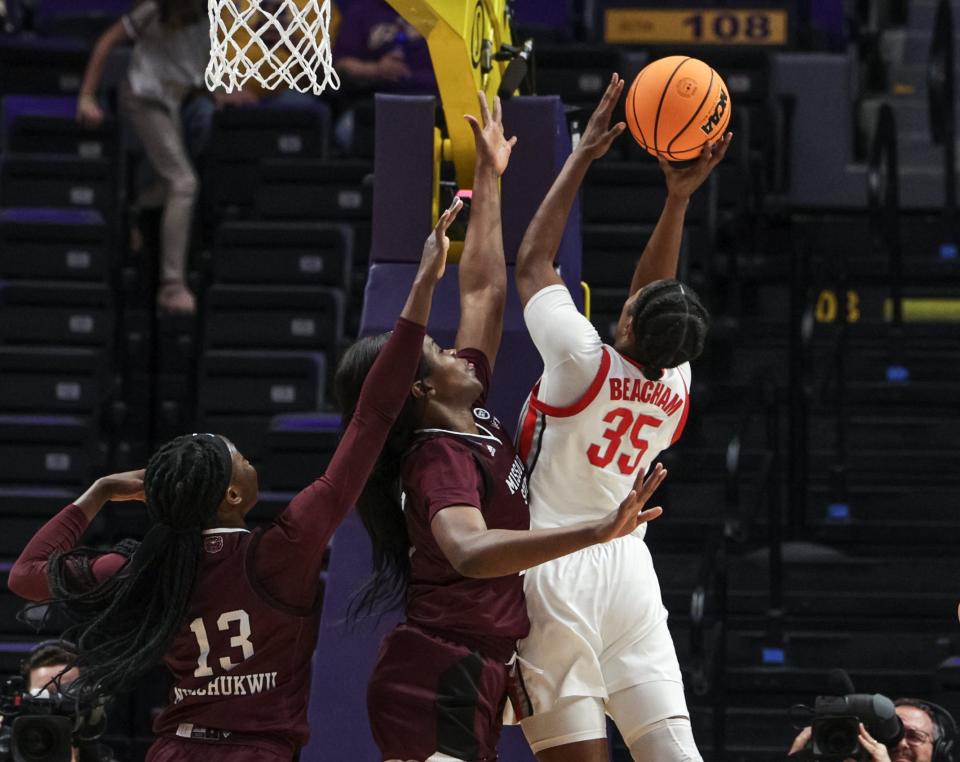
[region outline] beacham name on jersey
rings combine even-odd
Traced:
[[[204,688],[196,689],[188,689],[174,688],[175,696],[175,703],[181,703],[186,697],[229,696],[254,695],[276,688],[276,672],[268,672],[243,675],[224,675],[211,680]]]
[[[667,386],[660,382],[628,378],[614,378],[609,378],[609,391],[611,400],[636,401],[652,404],[662,409],[668,417],[672,415],[683,406],[683,398],[679,395],[672,392]]]

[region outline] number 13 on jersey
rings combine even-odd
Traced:
[[[603,417],[603,421],[611,426],[601,434],[607,442],[600,444],[591,444],[586,453],[591,464],[599,468],[604,468],[616,459],[617,468],[623,475],[633,475],[639,466],[648,448],[648,441],[642,437],[642,430],[646,427],[659,427],[663,421],[653,416],[641,415],[634,416],[633,411],[625,406],[610,411]],[[623,442],[629,433],[628,442]]]

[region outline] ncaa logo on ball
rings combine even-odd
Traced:
[[[707,136],[711,135],[713,131],[719,124],[727,108],[728,102],[728,97],[725,91],[721,90],[719,96],[717,103],[713,111],[707,118],[700,128]]]
[[[688,77],[684,77],[677,82],[676,89],[679,95],[684,98],[692,98],[698,89],[698,83],[692,78]]]

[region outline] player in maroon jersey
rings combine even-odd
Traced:
[[[103,477],[39,530],[9,574],[9,589],[30,600],[56,599],[78,622],[69,632],[79,646],[80,675],[69,689],[82,698],[127,690],[162,657],[175,680],[169,703],[153,724],[159,738],[146,757],[151,762],[174,760],[290,760],[308,738],[306,715],[311,655],[316,645],[322,554],[332,534],[359,495],[392,424],[404,404],[418,364],[435,284],[442,274],[449,242],[444,233],[460,209],[459,201],[444,213],[425,245],[419,269],[402,314],[366,380],[348,426],[325,474],[298,494],[270,528],[250,533],[243,520],[258,498],[257,471],[227,439],[210,433],[177,437],[156,451],[145,470]],[[142,543],[120,545],[117,552],[103,554],[77,546],[83,532],[108,500],[146,500],[151,526]]]
[[[662,512],[657,508],[640,511],[666,473],[660,468],[604,519],[558,530],[528,531],[527,473],[500,421],[484,408],[501,335],[506,288],[498,185],[515,141],[504,139],[499,98],[491,115],[481,93],[482,126],[469,116],[477,147],[471,217],[459,270],[461,318],[454,349],[443,350],[427,336],[417,377],[357,507],[373,542],[374,575],[354,604],[354,615],[405,602],[406,621],[384,639],[367,694],[372,732],[384,760],[494,760],[517,640],[526,635],[529,626],[519,571],[590,545],[625,535]],[[366,376],[383,340],[377,336],[357,343],[343,359],[335,381],[341,405],[348,415],[355,402],[355,390]]]

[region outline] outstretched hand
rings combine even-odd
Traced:
[[[658,155],[659,164],[666,178],[666,182],[669,194],[681,198],[689,198],[703,183],[715,168],[724,158],[731,143],[733,136],[733,132],[727,132],[720,140],[704,145],[701,154],[693,164],[682,168],[673,167],[662,153]]]
[[[502,121],[502,108],[499,96],[494,97],[492,115],[489,108],[484,91],[479,91],[478,95],[482,124],[473,116],[469,114],[464,115],[474,134],[476,145],[478,163],[484,162],[493,169],[498,176],[502,175],[507,167],[512,149],[516,144],[517,140],[515,136],[509,139],[505,138]]]
[[[417,274],[417,279],[426,278],[435,283],[441,279],[443,275],[450,244],[450,239],[446,236],[446,231],[456,218],[463,206],[462,201],[458,196],[439,218],[436,225],[426,240],[423,249],[419,268]]]
[[[620,98],[624,87],[624,81],[615,72],[599,104],[591,116],[577,146],[577,151],[587,156],[592,160],[598,159],[605,155],[614,141],[626,128],[626,124],[620,121],[612,127],[609,126],[613,110]]]
[[[662,514],[662,508],[658,506],[644,510],[645,505],[666,477],[667,471],[659,462],[651,475],[645,479],[646,471],[641,469],[636,479],[632,490],[620,506],[598,525],[598,542],[604,542],[626,536],[643,524],[655,519]]]

